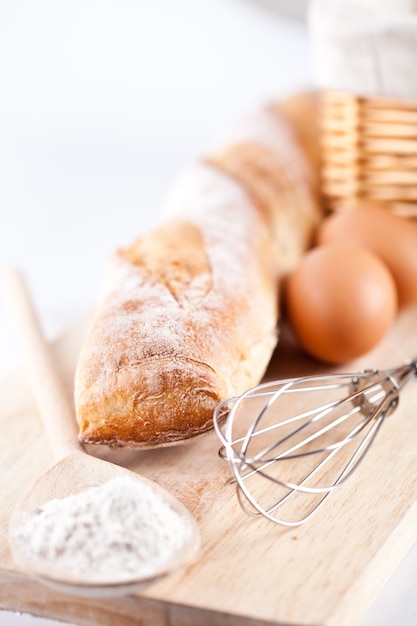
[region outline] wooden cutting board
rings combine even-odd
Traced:
[[[354,626],[388,577],[417,538],[417,384],[412,383],[404,392],[399,408],[385,423],[365,461],[349,481],[333,495],[309,523],[296,529],[287,529],[262,519],[254,519],[241,512],[233,485],[227,484],[230,469],[218,456],[219,442],[214,432],[185,446],[140,452],[90,448],[90,452],[136,471],[157,481],[176,495],[196,517],[202,533],[202,545],[199,557],[193,565],[133,597],[106,601],[75,598],[52,591],[29,578],[15,566],[8,551],[7,536],[8,520],[17,496],[53,462],[22,370],[13,373],[0,384],[1,464],[0,607],[84,625],[151,626],[231,626],[277,625],[318,626]],[[417,308],[411,308],[402,315],[384,342],[364,358],[343,368],[350,371],[367,367],[392,367],[417,354]],[[285,332],[268,371],[268,378],[318,371],[319,366],[301,355]],[[89,316],[75,323],[54,346],[71,395],[74,367]]]

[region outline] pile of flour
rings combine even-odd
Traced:
[[[179,550],[190,537],[192,530],[189,522],[167,504],[152,488],[129,477],[118,477],[101,485],[62,499],[51,500],[43,506],[40,512],[27,518],[17,532],[18,537],[34,558],[46,560],[55,567],[92,582],[151,576]]]

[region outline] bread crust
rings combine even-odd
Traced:
[[[105,283],[106,291],[78,364],[76,375],[76,406],[81,440],[86,443],[102,443],[135,447],[149,447],[189,438],[212,427],[213,409],[222,399],[254,384],[266,366],[276,342],[277,285],[270,267],[270,241],[265,221],[257,217],[257,209],[236,183],[208,165],[200,164],[188,172],[184,193],[205,199],[206,208],[194,216],[173,219],[113,257]],[[218,197],[218,188],[223,189],[222,198]]]
[[[254,137],[218,149],[209,159],[195,164],[178,178],[168,197],[159,226],[127,248],[117,251],[110,260],[104,276],[102,295],[93,324],[79,358],[75,379],[75,403],[81,442],[140,448],[163,446],[186,441],[211,429],[214,409],[221,400],[236,395],[258,383],[265,371],[277,341],[279,305],[279,278],[293,266],[309,243],[310,235],[319,218],[318,202],[307,175],[309,160],[292,133],[289,121],[266,109],[269,123],[286,126],[285,142],[281,137],[274,149]]]

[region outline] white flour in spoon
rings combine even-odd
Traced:
[[[45,504],[38,514],[28,516],[18,531],[18,535],[32,556],[47,561],[59,569],[93,582],[152,576],[156,570],[178,552],[191,535],[190,523],[166,503],[151,487],[128,477],[118,477],[101,485],[61,499],[52,500]]]

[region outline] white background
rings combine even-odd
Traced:
[[[309,43],[305,23],[289,16],[299,15],[304,0],[267,0],[257,3],[245,0],[29,0],[0,0],[0,268],[16,264],[27,274],[47,336],[54,337],[76,317],[94,304],[102,266],[110,252],[147,231],[156,222],[162,201],[177,173],[195,158],[209,152],[211,146],[248,113],[264,103],[312,84]],[[360,626],[415,626],[417,622],[416,577],[417,553],[415,549],[398,569],[364,619]],[[0,300],[0,375],[17,365],[20,357]],[[3,612],[0,616],[0,626],[40,625],[44,621]]]
[[[48,330],[56,330],[93,302],[104,259],[115,246],[126,244],[153,225],[167,189],[179,170],[203,152],[237,120],[263,102],[306,84],[309,79],[308,47],[303,26],[288,19],[281,22],[267,6],[252,4],[250,0],[210,0],[203,2],[187,0],[0,0],[0,209],[1,213],[0,264],[18,264],[27,272]]]

